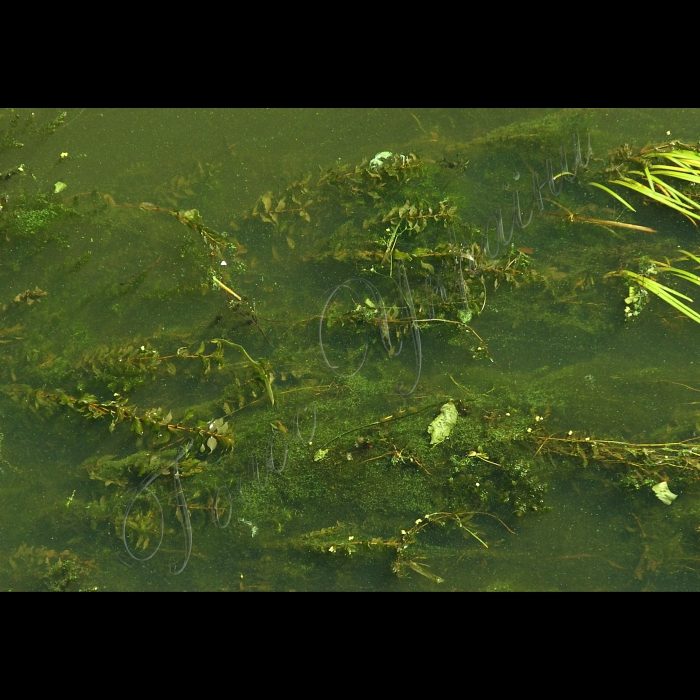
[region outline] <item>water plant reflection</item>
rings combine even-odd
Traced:
[[[233,512],[233,498],[229,489],[225,486],[220,486],[216,491],[212,500],[211,509],[212,521],[217,528],[222,529],[227,528],[231,520]],[[224,523],[221,522],[221,512],[220,501],[222,492],[225,492],[228,499],[227,507],[223,509],[224,513],[228,512],[228,515]]]
[[[186,457],[193,444],[191,440],[182,447],[173,462],[164,467],[157,468],[136,487],[121,495],[114,506],[108,527],[108,537],[112,550],[119,561],[131,568],[132,564],[120,557],[113,545],[112,536],[112,529],[115,525],[115,517],[124,499],[130,496],[119,522],[120,539],[128,556],[134,561],[145,562],[153,558],[157,553],[162,545],[165,529],[163,508],[157,496],[150,487],[162,475],[172,469],[173,474],[175,498],[177,506],[177,515],[182,525],[185,542],[183,562],[179,567],[171,565],[170,570],[174,575],[183,572],[190,558],[192,547],[192,529],[186,500],[180,479],[179,463]],[[135,548],[140,548],[144,551],[148,549],[151,537],[157,533],[158,539],[157,545],[146,556],[136,556],[129,544],[129,535],[137,537]],[[158,518],[147,505],[149,498],[156,502],[158,510]],[[137,504],[141,505],[138,512],[134,512]]]
[[[560,171],[555,176],[552,158],[545,161],[546,175],[544,182],[540,185],[538,173],[532,171],[532,205],[529,213],[524,221],[521,208],[519,190],[514,191],[512,199],[512,213],[509,233],[506,237],[505,231],[502,210],[498,209],[495,214],[491,215],[488,219],[482,235],[482,248],[487,258],[493,259],[498,258],[501,251],[510,245],[516,225],[521,231],[531,224],[536,207],[539,212],[543,212],[545,207],[542,195],[542,190],[546,185],[553,197],[558,197],[562,190],[564,180],[572,181],[576,178],[579,168],[588,168],[592,152],[589,133],[587,139],[587,155],[584,162],[581,152],[580,136],[577,131],[573,136],[574,142],[574,165],[572,171],[569,170],[567,154],[563,144],[560,148]],[[495,232],[495,240],[489,238],[489,232],[492,225]]]
[[[300,406],[297,410],[294,421],[295,436],[300,443],[304,445],[312,445],[317,423],[317,406],[315,401],[312,405],[313,407],[313,421],[311,431],[307,440],[302,435],[300,425],[301,413],[309,410],[307,405]]]
[[[415,362],[415,378],[411,389],[405,393],[400,387],[404,384],[400,381],[397,390],[405,396],[414,392],[420,378],[422,363],[422,348],[415,307],[404,265],[399,261],[398,270],[398,281],[394,282],[399,295],[399,304],[395,304],[388,310],[379,289],[365,278],[351,278],[333,288],[327,296],[318,316],[319,300],[308,324],[309,340],[318,360],[335,374],[345,379],[355,376],[364,366],[370,346],[369,328],[374,325],[378,330],[381,343],[390,359],[398,357],[403,349],[403,336],[410,335],[413,343]],[[358,358],[356,367],[350,372],[340,372],[342,355]],[[363,338],[360,348],[348,347],[359,337]],[[316,339],[312,339],[311,328],[318,322]],[[316,346],[320,353],[316,355]]]
[[[265,461],[266,469],[269,473],[277,474],[278,475],[282,473],[287,463],[288,451],[288,441],[285,435],[281,435],[284,443],[284,451],[281,464],[275,465],[274,452],[275,438],[283,431],[273,428],[266,449],[266,457]]]

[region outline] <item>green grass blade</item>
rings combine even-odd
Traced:
[[[647,277],[626,270],[622,272],[628,277],[632,278],[640,285],[652,291],[652,286],[654,293],[662,291],[668,294],[674,295],[687,301],[693,302],[693,299],[673,289],[666,286],[651,278]]]
[[[666,268],[663,272],[669,272],[696,285],[700,286],[700,277],[691,272],[682,269],[676,268]]]
[[[656,291],[652,289],[648,290],[654,293],[660,298],[676,309],[696,322],[700,324],[700,315],[692,309],[669,295],[668,296],[663,292]]]
[[[619,184],[628,188],[636,191],[652,199],[681,212],[687,216],[700,220],[700,215],[696,214],[689,209],[677,204],[668,197],[663,196],[651,191],[649,188],[629,178],[625,180],[615,180],[611,182],[614,184]]]
[[[656,158],[665,158],[672,161],[679,160],[683,160],[700,167],[700,154],[694,151],[680,150],[674,150],[674,151],[654,153],[651,157]]]
[[[670,191],[673,195],[675,200],[687,207],[687,204],[679,201],[680,199],[684,200],[689,204],[695,208],[700,209],[700,203],[697,202],[684,194],[670,185],[665,181],[655,178],[658,183],[662,186]]]
[[[667,172],[659,173],[667,176],[695,183],[696,184],[700,184],[700,174],[692,174],[688,171],[682,172],[676,171],[674,172]]]
[[[663,188],[675,201],[683,206],[691,206],[700,209],[700,204],[699,204],[669,184],[664,180],[662,180],[654,175],[651,175],[652,179],[658,184],[659,188]]]
[[[696,163],[700,166],[700,153],[693,151],[678,149],[680,150],[675,150],[669,153],[671,156],[692,161]]]
[[[686,206],[680,199],[676,190],[665,182],[656,176],[650,174],[649,176],[652,181],[657,183],[658,186],[662,193],[663,194],[670,197],[679,204]]]
[[[613,180],[612,183],[621,185],[638,192],[650,198],[665,204],[671,204],[673,200],[666,196],[655,192],[645,185],[629,177],[625,177],[621,180]]]
[[[651,280],[648,278],[643,278],[646,282],[651,284],[666,293],[685,300],[685,301],[694,302],[692,298],[662,284],[655,280]]]
[[[673,158],[669,158],[670,162],[672,162],[684,169],[690,171],[697,171],[700,166],[700,163],[693,161],[689,161],[685,159]]]
[[[697,256],[685,250],[678,251],[686,255],[691,259],[700,264],[700,257]]]
[[[683,167],[667,165],[657,164],[653,164],[649,167],[652,173],[659,170],[668,171],[675,171],[687,173],[692,173],[696,170]]]
[[[647,180],[649,184],[650,189],[655,192],[656,191],[654,185],[651,175],[649,171],[649,168],[645,166],[645,174],[647,178]]]
[[[591,182],[587,184],[597,187],[606,192],[615,198],[619,201],[629,209],[634,212],[637,211],[627,202],[619,195],[607,187],[597,183]]]
[[[644,288],[653,293],[668,304],[688,317],[695,322],[700,323],[700,315],[696,311],[684,304],[669,293],[670,290],[652,279],[644,277],[630,271],[624,270],[622,274],[636,282],[639,286]]]

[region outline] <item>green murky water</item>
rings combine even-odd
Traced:
[[[620,273],[642,272],[692,299],[694,285],[649,267],[652,260],[692,271],[698,266],[680,250],[698,254],[698,229],[679,212],[617,186],[635,212],[589,182],[605,183],[630,173],[609,152],[629,143],[632,161],[647,144],[674,149],[698,147],[700,112],[689,110],[549,110],[138,110],[4,110],[0,124],[0,586],[7,590],[697,590],[700,579],[700,493],[698,324]],[[661,483],[679,497],[668,506],[651,489]],[[693,182],[682,191],[694,202]]]

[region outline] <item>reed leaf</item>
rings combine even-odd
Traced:
[[[700,153],[695,151],[681,150],[674,150],[667,152],[658,152],[654,154],[654,157],[663,157],[671,159],[675,158],[680,159],[685,159],[694,163],[700,168]]]
[[[695,183],[696,184],[700,184],[700,174],[692,174],[686,170],[685,172],[679,171],[671,171],[667,172],[665,171],[662,173],[658,173],[671,177]]]
[[[696,227],[696,220],[700,220],[700,203],[693,192],[685,193],[669,184],[667,178],[700,185],[700,153],[686,149],[662,151],[651,148],[643,150],[638,156],[629,157],[628,161],[639,163],[643,170],[626,170],[617,180],[611,180],[609,184],[617,184],[637,192],[657,202],[682,213]],[[610,189],[597,183],[589,183],[603,190],[634,211],[633,207],[621,197]],[[677,144],[671,143],[657,148],[672,148]]]
[[[668,272],[699,286],[700,286],[700,277],[688,271],[677,268],[669,267],[662,270],[664,272]]]
[[[687,173],[693,173],[696,171],[694,169],[686,167],[675,166],[659,164],[651,164],[650,168],[652,172],[663,170],[664,171],[671,171]]]
[[[691,259],[700,264],[700,257],[697,256],[685,250],[680,250],[679,252],[683,253],[683,254],[688,256]]]
[[[630,271],[624,270],[621,274],[654,294],[674,308],[696,322],[700,324],[700,314],[675,297],[678,296],[692,302],[690,298],[657,282],[657,281]]]
[[[685,170],[691,172],[695,170],[695,165],[697,164],[685,160],[671,157],[667,159]]]
[[[650,165],[651,169],[661,169],[665,170],[682,172],[687,173],[692,173],[696,172],[696,170],[682,161],[676,159],[670,161],[676,165],[668,165],[660,163],[654,163]]]
[[[668,294],[672,294],[676,297],[683,299],[692,303],[694,300],[687,296],[676,290],[666,286],[657,281],[650,278],[643,277],[644,280],[650,280],[653,285],[657,288]]]
[[[674,297],[666,293],[666,292],[654,289],[653,285],[648,285],[647,289],[688,317],[698,323],[700,323],[700,314],[699,314],[682,302],[679,301]]]
[[[659,187],[670,192],[671,193],[666,195],[671,197],[676,201],[684,206],[690,205],[700,209],[700,205],[679,191],[674,188],[666,182],[661,180],[652,174],[652,179],[656,182]],[[680,200],[686,200],[687,204],[686,204]]]
[[[700,220],[700,216],[681,205],[677,204],[670,198],[659,194],[650,190],[650,189],[630,178],[625,178],[625,180],[615,180],[611,182],[614,184],[619,184],[642,194],[646,196],[681,212],[687,216]]]
[[[619,201],[629,209],[634,212],[637,212],[630,204],[619,195],[607,187],[595,182],[591,182],[587,184],[597,187],[606,192],[615,198]]]
[[[653,181],[651,175],[647,166],[645,166],[645,174],[647,178],[647,180],[649,184],[650,189],[655,192],[654,182]]]

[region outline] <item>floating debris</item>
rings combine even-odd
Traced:
[[[677,498],[677,494],[672,493],[669,488],[667,482],[660,482],[660,483],[652,487],[652,489],[656,495],[656,497],[666,505],[670,505]]]
[[[458,413],[454,403],[448,402],[441,407],[441,413],[429,426],[427,430],[431,437],[431,445],[436,445],[442,443],[450,434],[457,421]]]

